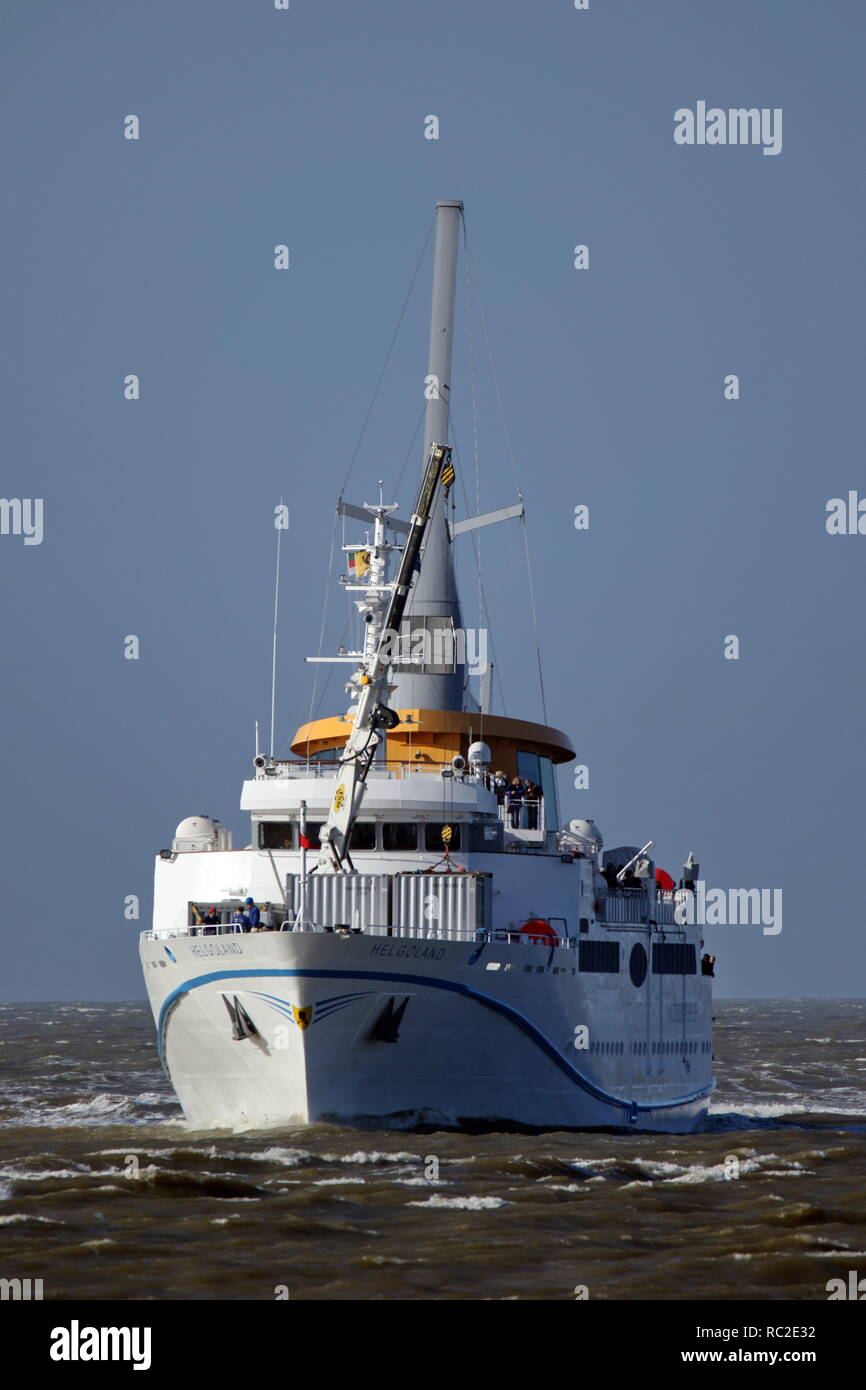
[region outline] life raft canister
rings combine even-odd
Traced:
[[[541,919],[532,919],[524,924],[520,930],[520,935],[527,935],[534,943],[539,944],[557,945],[560,939],[548,921]]]

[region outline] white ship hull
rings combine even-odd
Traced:
[[[320,1121],[400,1127],[423,1123],[452,1126],[469,1122],[562,1128],[609,1127],[672,1131],[692,1129],[705,1113],[712,1084],[708,979],[651,975],[638,994],[625,973],[600,990],[598,976],[582,976],[575,966],[575,949],[539,945],[407,940],[335,933],[271,933],[142,941],[142,957],[162,1058],[187,1119],[194,1128],[257,1129]],[[238,1039],[226,1001],[240,1005],[257,1033]],[[398,1013],[393,1040],[387,1040],[389,1018]],[[583,1026],[586,1034],[575,1048],[575,1028]]]

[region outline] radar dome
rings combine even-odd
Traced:
[[[472,743],[468,750],[468,759],[470,766],[475,766],[486,767],[490,765],[492,760],[491,750],[487,744],[480,741]]]
[[[603,845],[603,838],[595,822],[590,819],[576,818],[568,822],[568,830],[574,835],[595,842],[597,849]]]
[[[566,827],[558,832],[557,841],[560,850],[578,854],[594,860],[603,845],[603,837],[594,822],[588,819],[577,818],[570,821]]]
[[[219,828],[217,823],[211,818],[204,816],[190,816],[181,821],[176,830],[172,848],[178,852],[188,850],[203,849],[216,844],[219,838]]]

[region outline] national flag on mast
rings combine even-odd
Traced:
[[[350,578],[359,579],[365,575],[370,567],[370,554],[369,550],[359,550],[348,553],[348,569]]]

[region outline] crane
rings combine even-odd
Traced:
[[[411,517],[390,599],[374,650],[362,663],[359,681],[361,691],[352,727],[340,760],[340,769],[327,818],[320,833],[321,847],[317,863],[319,872],[344,872],[353,868],[349,852],[352,831],[359,812],[368,773],[380,740],[380,729],[391,730],[400,722],[398,713],[384,704],[392,658],[391,637],[399,629],[409,597],[437,486],[441,479],[447,491],[454,479],[450,446],[431,443],[415,509]]]

